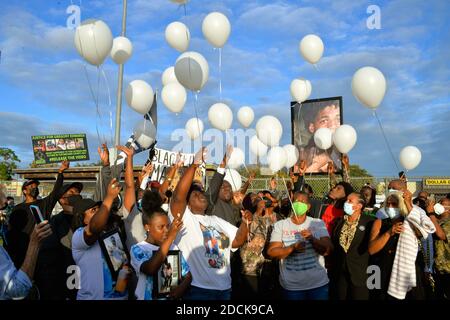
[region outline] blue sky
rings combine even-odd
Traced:
[[[191,34],[190,50],[201,52],[209,62],[211,77],[199,97],[199,114],[208,129],[207,113],[209,106],[219,101],[219,84],[218,53],[204,39],[201,30],[202,19],[210,12],[219,11],[226,15],[233,26],[230,37],[222,52],[222,75],[223,99],[235,113],[243,104],[252,106],[257,118],[269,114],[278,117],[285,128],[281,144],[291,143],[289,86],[292,79],[302,77],[312,80],[312,98],[343,96],[344,122],[353,126],[358,134],[358,142],[349,155],[351,162],[359,164],[377,176],[391,175],[397,172],[375,119],[370,111],[359,104],[351,94],[351,77],[356,70],[367,65],[379,68],[387,78],[388,90],[378,112],[396,158],[403,146],[416,145],[422,152],[422,162],[410,175],[448,175],[450,171],[449,153],[450,121],[450,27],[449,22],[450,2],[443,0],[344,1],[306,0],[289,1],[235,0],[212,1],[190,0],[187,6],[187,17],[182,8],[168,0],[129,0],[127,35],[134,44],[134,55],[125,66],[124,84],[136,79],[144,80],[160,91],[162,71],[173,64],[180,54],[165,43],[164,30],[170,22],[181,21],[189,27]],[[0,146],[13,148],[22,160],[21,166],[27,166],[32,160],[31,135],[66,133],[87,133],[91,159],[95,161],[97,144],[96,123],[100,124],[104,134],[110,136],[106,126],[109,110],[115,111],[115,94],[117,79],[117,67],[109,58],[103,66],[111,93],[112,103],[110,108],[104,80],[100,92],[102,119],[98,120],[85,75],[84,64],[73,46],[74,31],[66,28],[66,9],[71,3],[81,5],[81,19],[97,18],[106,21],[115,36],[120,35],[122,0],[38,0],[30,1],[9,0],[0,3],[0,97],[0,116],[3,130]],[[158,147],[169,149],[177,143],[169,140],[172,130],[184,127],[186,120],[194,116],[194,98],[190,94],[184,112],[176,116],[167,111],[160,100],[159,106]],[[297,49],[302,36],[314,32],[324,40],[325,51],[317,70],[303,60]],[[126,140],[140,116],[130,109],[124,100],[122,118],[122,143]],[[381,10],[381,30],[369,30],[366,25],[368,5],[377,4]],[[88,77],[96,83],[96,69],[87,65]],[[232,128],[240,128],[235,119]],[[141,155],[137,162],[145,161]]]

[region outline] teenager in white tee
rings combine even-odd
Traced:
[[[332,244],[325,225],[322,220],[309,217],[306,214],[311,207],[308,194],[304,192],[297,192],[294,196],[294,201],[293,205],[294,213],[291,217],[280,221],[275,224],[272,233],[269,247],[267,252],[269,256],[276,259],[280,259],[280,274],[279,279],[282,290],[284,300],[328,300],[328,283],[329,281],[326,270],[320,260],[320,256],[325,256],[329,254],[333,248]]]
[[[192,276],[191,290],[185,299],[200,300],[229,300],[231,296],[230,251],[235,250],[244,244],[248,235],[247,222],[251,220],[251,212],[244,212],[243,221],[239,229],[217,216],[205,216],[208,203],[205,192],[192,182],[197,168],[205,157],[206,149],[202,148],[196,155],[193,164],[186,169],[175,190],[170,205],[170,213],[171,219],[181,219],[184,224],[174,242],[182,251],[188,263]],[[220,165],[223,169],[231,152],[229,150]]]
[[[143,225],[147,233],[147,239],[131,247],[131,262],[138,275],[138,281],[135,293],[137,300],[153,300],[155,294],[153,291],[153,277],[158,274],[161,266],[166,260],[169,250],[179,250],[173,243],[175,238],[182,225],[181,219],[175,219],[170,225],[168,215],[160,208],[161,200],[157,193],[153,193],[153,209],[148,213],[145,209],[142,214],[143,220]],[[181,257],[181,270],[174,270],[180,272],[183,279],[179,286],[171,289],[168,297],[174,299],[178,299],[182,297],[189,286],[192,279],[188,266],[182,254]],[[147,190],[143,198],[143,202],[152,198],[151,191]],[[152,204],[144,204],[143,207],[152,208]]]

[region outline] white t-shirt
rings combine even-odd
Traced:
[[[72,253],[75,263],[80,267],[80,288],[77,294],[77,300],[127,300],[127,293],[126,289],[123,293],[116,292],[114,289],[116,284],[112,277],[111,273],[106,262],[103,257],[102,251],[98,241],[90,246],[85,242],[83,233],[85,229],[82,227],[76,230],[72,238]]]
[[[124,223],[127,238],[126,243],[129,252],[131,251],[131,247],[136,244],[145,240],[146,238],[146,232],[143,225],[142,217],[142,213],[138,209],[136,203],[130,213],[123,205],[122,210],[122,219]]]
[[[299,253],[293,252],[286,258],[280,260],[280,273],[279,280],[282,287],[287,290],[307,290],[317,288],[326,285],[329,281],[326,270],[320,260],[320,255],[314,249],[310,242],[306,240],[305,252]],[[308,228],[311,231],[314,237],[318,239],[330,236],[323,221],[319,219],[315,219],[307,216],[303,224],[299,225],[294,224],[290,218],[285,219],[275,223],[270,242],[282,242],[285,247],[303,239],[299,232]]]
[[[193,214],[187,206],[183,216],[183,226],[179,232],[174,242],[180,249],[184,255],[190,268],[192,276],[192,281],[191,285],[205,289],[220,290],[227,290],[231,288],[230,261],[230,250],[234,251],[238,250],[230,248],[238,230],[235,226],[216,216],[201,215]],[[173,220],[173,215],[169,212],[170,219]]]
[[[158,246],[151,244],[146,241],[143,241],[131,247],[131,263],[136,272],[138,277],[138,281],[135,293],[137,300],[152,300],[153,282],[153,277],[141,272],[141,265],[145,262],[151,259],[153,252],[159,250]],[[182,254],[181,257],[181,276],[185,277],[189,271],[189,268],[187,263]],[[172,245],[170,250],[180,250],[174,245]]]

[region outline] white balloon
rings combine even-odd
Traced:
[[[420,164],[422,155],[421,156],[421,152],[417,147],[413,146],[407,146],[402,149],[400,153],[399,158],[401,165],[407,170],[411,170],[415,168]]]
[[[282,126],[280,122],[276,117],[270,116],[264,116],[257,121],[256,127],[257,135],[259,140],[266,145],[272,147],[278,145],[282,135],[283,130]]]
[[[304,59],[308,61],[309,63],[314,64],[318,62],[321,58],[323,54],[324,49],[324,45],[320,37],[313,34],[309,34],[302,39],[299,46],[300,52]]]
[[[208,118],[210,122],[213,127],[218,129],[224,131],[230,128],[231,127],[233,118],[233,114],[231,110],[226,104],[222,103],[217,103],[213,105],[209,108],[208,114]]]
[[[163,86],[165,86],[170,83],[174,82],[179,83],[176,77],[175,72],[175,68],[172,66],[164,70],[162,77],[162,82]]]
[[[173,112],[178,113],[182,111],[185,105],[187,98],[187,94],[185,89],[182,85],[177,82],[173,82],[164,86],[161,92],[161,97],[164,104],[169,110]]]
[[[301,103],[308,99],[311,93],[312,89],[311,84],[309,80],[299,79],[295,79],[291,82],[290,89],[291,95],[294,100],[299,103]]]
[[[332,135],[333,137],[333,135],[332,131],[328,128],[319,128],[314,134],[314,141],[317,147],[324,150],[328,149],[332,146],[333,142]]]
[[[287,156],[285,150],[281,147],[278,146],[271,148],[268,153],[267,158],[270,169],[274,172],[276,172],[283,168],[286,164]]]
[[[344,124],[345,125],[342,125],[336,129],[334,134],[333,135],[333,142],[336,147],[336,149],[340,152],[344,154],[348,153],[354,146],[356,144],[357,138],[357,134],[355,130],[352,126]]]
[[[251,107],[248,106],[244,106],[240,108],[237,115],[238,119],[239,122],[246,128],[250,126],[254,119],[254,113]]]
[[[241,176],[238,171],[237,171],[234,169],[228,169],[230,168],[226,169],[226,173],[224,179],[226,181],[228,181],[231,185],[233,192],[239,191],[241,188],[242,184],[242,180]]]
[[[249,143],[251,152],[256,155],[260,157],[264,157],[267,153],[268,147],[258,139],[258,138],[256,135],[251,138]]]
[[[126,90],[126,96],[127,104],[133,109],[137,112],[143,114],[143,115],[147,114],[150,110],[152,106],[154,98],[154,92],[152,88],[149,84],[142,80],[133,80],[128,86]]]
[[[90,20],[83,21],[76,29],[74,40],[75,46],[79,54],[90,64],[98,66],[102,64],[111,51],[113,44],[113,37],[111,31],[107,25],[102,20],[88,19]]]
[[[203,21],[202,26],[202,31],[205,37],[210,44],[217,48],[222,48],[228,39],[231,31],[231,26],[229,21],[227,17],[221,13],[217,12],[213,12],[208,14]]]
[[[196,118],[192,118],[188,120],[186,124],[185,129],[190,139],[194,140],[200,136],[202,134],[204,127],[202,120]]]
[[[165,32],[165,36],[166,40],[170,46],[180,52],[184,52],[188,49],[190,41],[190,34],[189,30],[186,25],[180,22],[171,22],[166,28]]]
[[[200,53],[189,51],[191,52],[186,52],[179,56],[180,57],[176,60],[175,69],[175,74],[177,79],[182,85],[188,89],[195,91],[200,91],[206,83],[208,79],[209,75],[209,68],[208,63],[204,57]]]
[[[135,141],[139,143],[142,148],[148,148],[155,142],[156,138],[156,129],[153,123],[149,120],[143,120],[145,121],[141,121],[135,126],[134,131],[134,137]]]
[[[282,147],[285,151],[286,155],[286,163],[285,165],[288,169],[294,166],[298,161],[299,157],[299,153],[298,148],[291,144],[288,144]]]
[[[381,71],[373,67],[363,67],[358,70],[353,76],[352,83],[352,90],[353,94],[358,101],[362,104],[368,107],[375,109],[379,106],[384,97],[386,90],[386,79]]]
[[[245,163],[245,157],[244,153],[240,148],[234,147],[229,159],[227,162],[227,166],[232,169],[236,169],[238,168]]]
[[[131,42],[128,38],[119,36],[121,37],[116,37],[113,41],[113,45],[111,51],[111,57],[115,63],[119,64],[123,64],[131,57],[133,50],[133,46]]]

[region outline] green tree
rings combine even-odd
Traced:
[[[350,172],[349,173],[351,177],[372,177],[372,175],[365,169],[356,164],[350,164],[349,169]]]
[[[6,148],[0,148],[0,180],[9,180],[11,179],[13,174],[13,170],[17,168],[16,162],[20,162],[20,160],[12,149]]]

